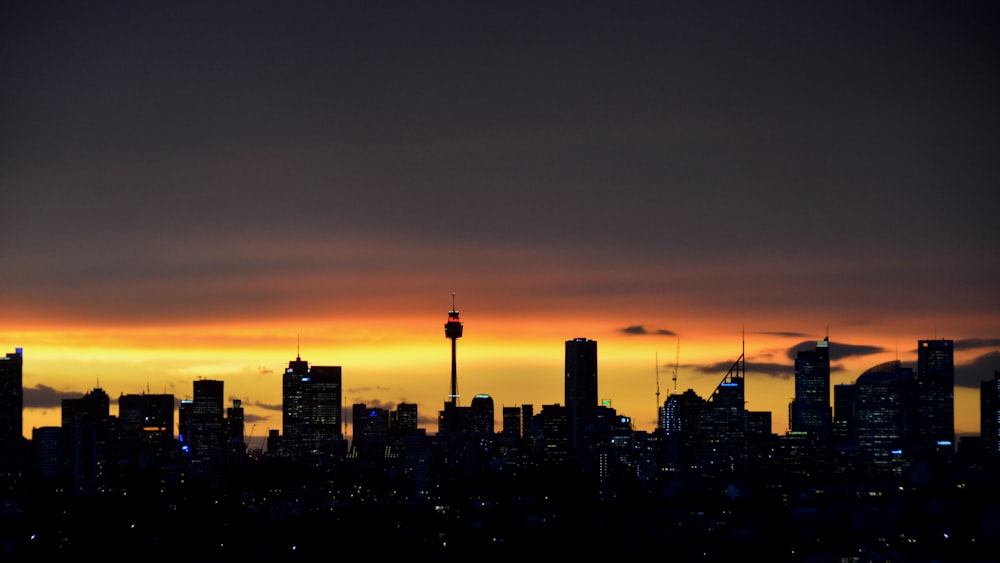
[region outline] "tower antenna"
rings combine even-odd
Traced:
[[[301,358],[300,357],[300,336],[301,335],[297,334],[297,355],[296,359],[298,362]]]
[[[451,343],[451,392],[449,396],[449,401],[446,405],[446,411],[448,414],[448,422],[452,431],[457,431],[458,427],[458,415],[457,411],[458,404],[457,381],[456,346],[456,340],[463,336],[463,325],[459,318],[459,313],[455,307],[455,292],[452,292],[453,304],[451,309],[448,314],[448,322],[444,325],[446,338],[450,339]]]

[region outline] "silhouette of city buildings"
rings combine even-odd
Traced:
[[[479,393],[466,407],[458,404],[455,352],[458,312],[451,310],[445,329],[452,346],[452,391],[439,414],[436,434],[419,427],[418,404],[401,403],[392,408],[352,404],[353,439],[346,439],[341,366],[311,366],[297,355],[281,376],[283,431],[269,430],[264,448],[248,444],[240,399],[225,409],[223,380],[194,380],[192,400],[179,401],[176,438],[173,394],[120,395],[117,416],[111,414],[109,396],[101,388],[62,402],[62,426],[33,429],[31,440],[12,435],[22,416],[22,351],[0,360],[2,472],[0,552],[11,556],[99,551],[98,537],[87,530],[87,510],[97,517],[162,518],[107,553],[133,553],[152,544],[171,557],[181,550],[167,547],[169,533],[184,529],[202,551],[200,560],[253,559],[320,553],[323,542],[303,530],[325,530],[346,541],[361,531],[361,519],[411,553],[446,555],[486,548],[513,553],[572,540],[596,553],[650,553],[661,548],[683,560],[715,560],[750,554],[780,560],[991,560],[1000,546],[1000,508],[994,474],[1000,467],[1000,370],[981,389],[982,436],[955,444],[953,341],[919,340],[916,372],[897,360],[871,367],[850,384],[834,385],[831,405],[829,337],[798,353],[794,361],[795,395],[788,408],[789,432],[772,434],[772,413],[745,409],[746,365],[742,353],[707,399],[689,389],[668,395],[659,409],[657,427],[650,432],[634,430],[630,417],[597,400],[598,342],[581,337],[565,341],[565,404],[502,406],[498,432],[492,396]],[[54,528],[50,521],[57,508],[80,519]],[[185,517],[211,522],[193,534]],[[909,511],[935,510],[925,521],[913,518]]]

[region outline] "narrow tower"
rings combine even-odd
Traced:
[[[458,403],[457,380],[456,343],[458,338],[462,337],[463,331],[463,325],[459,319],[459,313],[455,308],[455,295],[454,291],[452,295],[453,301],[452,307],[448,314],[448,322],[444,325],[446,338],[451,339],[451,390],[448,403],[450,411],[449,427],[454,431],[457,424],[457,409]]]

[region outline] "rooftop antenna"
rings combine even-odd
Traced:
[[[301,335],[297,334],[297,355],[296,359],[298,362],[301,358],[300,357],[300,336]]]
[[[675,366],[673,371],[673,375],[674,393],[675,395],[677,392],[677,377],[679,365],[679,338],[677,344],[677,349],[675,362]]]
[[[656,370],[656,401],[657,409],[659,409],[661,405],[660,404],[660,395],[659,378],[658,367],[659,369],[658,357],[658,353],[656,353],[655,358],[656,366],[655,364]]]

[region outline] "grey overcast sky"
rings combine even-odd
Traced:
[[[854,345],[888,348],[901,333],[907,349],[916,345],[908,332],[990,342],[1000,337],[1000,232],[999,5],[979,1],[501,2],[183,1],[5,2],[0,6],[0,237],[5,253],[0,265],[1,336],[43,344],[45,331],[98,326],[214,325],[302,318],[443,314],[452,290],[481,326],[491,317],[591,318],[623,337],[688,337],[708,323],[817,337],[832,323],[836,340],[851,326],[881,326],[889,343],[844,335]],[[554,340],[577,336],[557,328]]]

